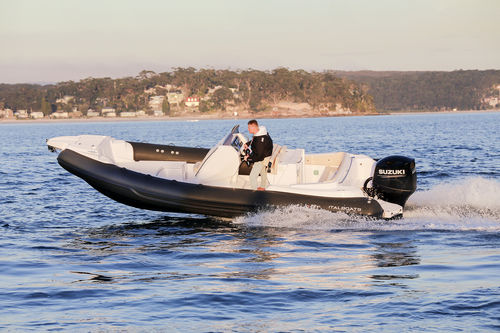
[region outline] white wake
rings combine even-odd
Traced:
[[[407,204],[403,219],[389,221],[358,217],[354,217],[341,213],[334,213],[324,210],[299,206],[289,206],[247,215],[235,219],[234,223],[244,224],[250,226],[318,230],[444,230],[465,231],[469,230],[490,231],[500,231],[500,184],[499,180],[474,177],[461,180],[454,183],[444,183],[424,191],[418,191],[411,196]]]

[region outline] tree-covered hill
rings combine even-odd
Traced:
[[[360,71],[350,72],[334,71],[336,75],[352,80],[362,85],[373,98],[377,110],[448,110],[452,109],[465,110],[473,109],[475,110],[492,108],[496,107],[494,98],[500,97],[500,70],[458,70],[449,72],[434,71],[418,72],[396,72]]]
[[[14,110],[25,109],[33,111],[41,111],[47,114],[58,109],[72,109],[76,108],[84,113],[89,109],[99,110],[104,107],[112,107],[119,111],[148,110],[148,102],[153,95],[166,95],[172,91],[181,91],[184,97],[193,96],[200,97],[199,111],[224,110],[228,105],[236,106],[257,112],[271,108],[281,102],[308,103],[313,110],[334,110],[340,108],[358,112],[372,112],[374,108],[371,97],[362,90],[358,84],[329,72],[310,72],[280,68],[270,71],[263,71],[250,69],[241,71],[183,68],[177,68],[170,72],[157,73],[150,71],[143,71],[136,76],[116,79],[106,78],[87,78],[77,82],[70,81],[49,85],[21,84],[0,84],[0,108],[9,108]],[[57,102],[65,96],[72,96],[73,98],[62,103]]]
[[[497,104],[500,99],[500,70],[462,70],[449,72],[339,71],[313,72],[280,68],[270,71],[263,71],[250,69],[241,71],[185,68],[177,68],[169,72],[158,73],[143,70],[138,76],[115,79],[107,78],[87,78],[77,82],[70,81],[49,85],[23,84],[0,84],[0,109],[5,108],[16,110],[42,111],[46,115],[57,110],[78,110],[84,113],[89,109],[100,110],[104,107],[112,107],[119,111],[151,110],[149,102],[152,96],[164,96],[173,91],[180,91],[184,97],[195,96],[200,98],[199,111],[224,110],[228,107],[236,107],[256,112],[273,109],[282,102],[293,103],[307,103],[313,111],[333,111],[341,109],[356,112],[372,112],[376,110],[457,110],[499,108]],[[65,96],[73,96],[71,100],[60,102]]]

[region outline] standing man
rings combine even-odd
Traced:
[[[266,129],[264,126],[259,126],[257,120],[250,120],[248,123],[248,132],[253,135],[253,139],[245,144],[245,150],[249,146],[252,152],[244,157],[245,161],[253,162],[253,166],[249,176],[251,189],[264,190],[267,185],[267,170],[270,156],[272,155],[273,147],[273,142]],[[257,179],[260,173],[261,177],[261,186],[257,188]]]

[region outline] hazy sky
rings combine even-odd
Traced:
[[[217,1],[116,0],[0,0],[0,82],[51,82],[104,76],[119,77],[137,74],[141,69],[151,69],[160,72],[181,66],[241,69],[249,68],[270,69],[282,66],[293,69],[320,70],[328,69],[349,70],[419,70],[500,69],[500,0],[367,0],[241,1],[237,0]]]

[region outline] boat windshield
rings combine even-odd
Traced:
[[[225,136],[213,147],[212,147],[206,155],[201,163],[200,167],[198,170],[197,175],[201,168],[219,146],[224,145],[232,145],[235,134],[239,133],[239,125],[235,125],[230,132]],[[238,137],[237,135],[235,136]]]
[[[235,125],[232,129],[230,133],[225,136],[223,140],[221,140],[223,146],[224,145],[232,145],[233,138],[234,134],[240,133],[239,132],[239,125]]]
[[[235,151],[240,151],[244,143],[240,138],[238,135],[234,135],[234,137],[232,141],[231,142],[231,146],[237,150]]]
[[[224,138],[223,145],[230,145],[238,152],[240,152],[244,144],[248,141],[245,136],[241,133],[237,132],[239,127],[238,125],[234,127],[233,128],[229,134]]]

